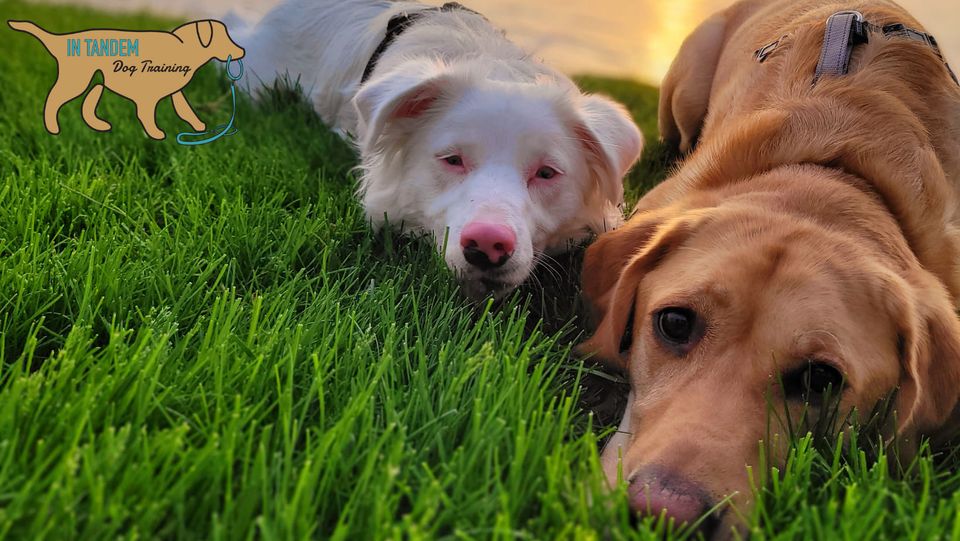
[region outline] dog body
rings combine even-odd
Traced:
[[[59,134],[58,112],[63,105],[81,95],[97,72],[103,73],[103,85],[95,85],[87,95],[82,106],[83,118],[90,127],[99,131],[109,131],[112,125],[96,116],[96,107],[105,87],[136,103],[138,117],[148,135],[155,139],[163,139],[166,134],[156,126],[155,115],[156,104],[163,98],[171,95],[176,113],[199,132],[206,129],[186,100],[182,91],[199,68],[213,58],[225,61],[230,57],[235,60],[243,57],[244,51],[231,40],[225,26],[218,21],[204,20],[185,24],[170,32],[97,29],[66,34],[53,34],[28,21],[12,21],[8,23],[13,29],[25,32],[37,38],[58,62],[58,77],[48,95],[44,110],[44,125],[51,134]],[[100,48],[98,44],[120,44],[113,49]]]
[[[355,138],[362,159],[359,193],[369,219],[378,228],[388,220],[408,233],[432,235],[448,266],[459,275],[465,290],[472,296],[503,294],[523,282],[541,257],[621,222],[622,178],[639,156],[643,138],[623,108],[602,97],[581,94],[571,80],[530,57],[479,14],[459,7],[444,10],[412,2],[373,2],[361,0],[286,1],[269,14],[240,41],[248,47],[247,86],[253,92],[286,77],[303,89],[321,119],[340,133]],[[361,80],[394,18],[403,13],[417,16],[374,60],[369,80]]]
[[[882,429],[907,456],[922,435],[948,437],[953,431],[960,384],[960,326],[955,311],[960,293],[957,199],[960,165],[960,91],[941,59],[926,43],[876,35],[854,48],[849,75],[814,79],[828,18],[837,11],[858,10],[873,25],[900,23],[919,30],[920,25],[892,2],[745,1],[709,18],[685,41],[661,88],[660,125],[662,137],[687,152],[696,147],[674,174],[644,197],[625,227],[602,236],[587,251],[583,269],[584,290],[599,322],[595,333],[581,348],[628,372],[632,388],[620,431],[611,438],[602,456],[609,481],[628,480],[632,504],[640,513],[666,514],[680,522],[692,522],[728,495],[742,516],[750,510],[752,494],[747,467],[761,468],[761,446],[770,465],[783,465],[791,431],[806,432],[835,397],[842,413],[854,410],[865,416],[894,391],[894,416]],[[762,63],[754,53],[775,40],[781,41]],[[737,522],[736,513],[724,513],[721,533]],[[767,472],[755,468],[753,481],[762,482]]]

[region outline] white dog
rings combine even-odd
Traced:
[[[279,77],[298,82],[325,123],[356,140],[363,165],[359,196],[375,228],[388,221],[403,227],[404,232],[432,234],[449,267],[457,273],[468,295],[504,294],[523,282],[543,254],[561,251],[590,234],[621,224],[622,178],[639,156],[644,139],[624,108],[604,97],[582,94],[569,78],[543,65],[509,41],[481,15],[454,3],[438,7],[418,3],[375,0],[287,0],[267,14],[256,27],[239,33],[238,42],[246,48],[246,84],[249,91],[271,86]]]

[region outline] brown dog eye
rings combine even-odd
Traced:
[[[696,314],[691,310],[684,308],[667,308],[657,313],[655,317],[655,328],[659,337],[671,345],[678,346],[689,344],[695,330],[696,322]]]
[[[812,360],[799,369],[785,375],[783,380],[784,390],[788,398],[799,399],[807,399],[813,401],[819,401],[826,395],[832,393],[836,396],[843,390],[844,378],[840,371],[831,364],[821,361]]]
[[[811,363],[808,368],[804,373],[804,385],[805,389],[812,393],[821,394],[827,393],[829,389],[839,390],[843,382],[843,378],[839,371],[829,364],[823,363]]]

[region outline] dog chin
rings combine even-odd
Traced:
[[[495,300],[499,300],[516,288],[518,284],[511,284],[497,281],[492,279],[480,278],[461,280],[460,285],[461,289],[466,296],[473,300],[480,301],[491,297]]]
[[[474,300],[483,300],[491,297],[495,300],[500,300],[519,286],[527,275],[514,271],[485,273],[459,273],[459,282],[461,289],[466,296]],[[515,277],[521,275],[520,280]]]

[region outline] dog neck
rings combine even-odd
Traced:
[[[822,101],[797,102],[788,107],[772,108],[741,117],[715,133],[688,158],[676,175],[666,181],[641,203],[647,208],[664,206],[695,191],[719,189],[786,166],[811,165],[836,171],[860,182],[881,201],[900,228],[904,237],[919,261],[945,283],[955,299],[960,299],[960,274],[955,263],[960,257],[954,239],[960,238],[960,232],[952,222],[956,197],[940,162],[935,147],[920,122],[900,108],[881,102],[860,104],[856,107],[823,107]],[[825,126],[825,130],[810,138],[810,126]],[[944,224],[943,228],[929,228],[930,223]],[[893,137],[877,137],[878,133],[897,134]]]
[[[388,22],[384,37],[368,60],[361,78],[361,84],[366,82],[372,74],[380,58],[399,36],[424,16],[431,13],[440,13],[460,10],[479,15],[478,13],[456,2],[448,2],[437,8],[429,8],[411,13],[405,11],[393,16]]]

